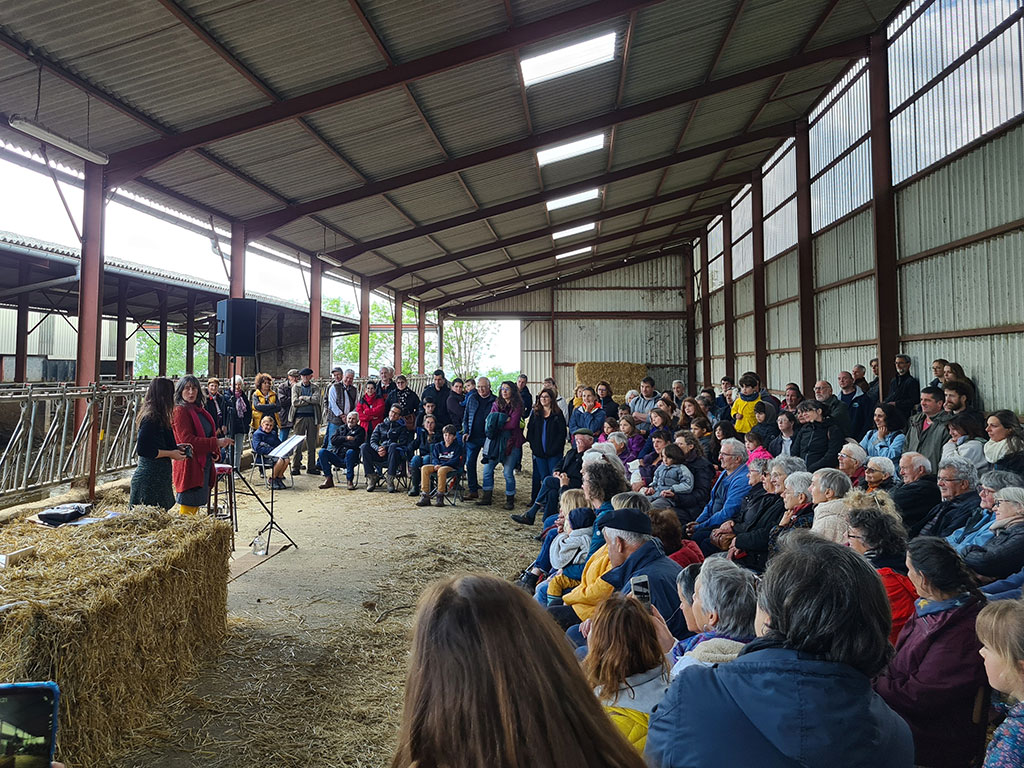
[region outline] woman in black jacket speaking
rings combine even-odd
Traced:
[[[551,475],[564,453],[567,427],[564,415],[556,403],[556,397],[550,388],[545,388],[538,395],[528,422],[526,438],[530,445],[533,458],[533,470],[531,494],[531,504],[535,500],[543,478]]]

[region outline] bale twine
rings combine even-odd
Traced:
[[[625,395],[630,389],[638,389],[641,379],[648,375],[648,370],[646,364],[641,364],[621,362],[580,362],[575,365],[574,369],[575,373],[576,385],[585,385],[596,387],[601,380],[608,382],[613,392],[613,399],[619,403],[623,403]]]
[[[56,680],[61,690],[57,756],[70,766],[103,765],[126,732],[145,724],[163,698],[217,649],[226,632],[227,583],[231,525],[204,517],[183,517],[150,508],[89,525],[48,530],[24,521],[0,527],[0,553],[35,545],[36,557],[0,571],[0,603],[0,681]]]

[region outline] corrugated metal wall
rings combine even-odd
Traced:
[[[528,385],[533,393],[539,392],[544,378],[551,375],[552,361],[551,343],[552,339],[552,324],[550,320],[545,321],[535,320],[522,320],[521,325],[521,334],[520,349],[521,363],[520,370],[528,376]]]
[[[75,360],[77,353],[77,332],[72,326],[77,326],[77,317],[62,318],[53,312],[40,323],[45,313],[30,310],[27,355],[46,357],[53,360]],[[14,356],[17,331],[17,312],[12,308],[0,308],[0,354]],[[101,361],[116,360],[116,320],[103,319],[101,327]],[[136,335],[126,342],[126,360],[134,361],[136,349]]]

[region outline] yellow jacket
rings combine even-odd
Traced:
[[[647,713],[625,707],[613,706],[605,706],[606,711],[612,721],[619,729],[628,741],[642,754],[645,748],[649,725],[649,717]]]
[[[732,406],[731,413],[733,418],[736,431],[742,435],[750,431],[757,423],[756,417],[754,411],[754,407],[756,403],[762,401],[759,395],[755,400],[749,401],[743,400],[741,396],[736,398]]]
[[[272,388],[265,396],[260,390],[253,390],[251,398],[252,412],[252,430],[260,429],[260,422],[264,415],[263,413],[256,409],[257,404],[262,405],[268,404],[273,405],[277,405],[277,394]],[[281,428],[281,417],[280,410],[270,415],[274,418],[276,427]]]
[[[592,616],[598,604],[608,598],[615,591],[612,586],[601,578],[606,573],[611,570],[612,566],[609,558],[607,545],[602,545],[587,562],[584,568],[580,585],[563,595],[564,604],[572,606],[580,620],[584,621]]]

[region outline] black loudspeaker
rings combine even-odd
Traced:
[[[215,347],[217,354],[230,357],[251,357],[256,356],[257,300],[235,298],[222,300],[217,303],[217,329]]]

